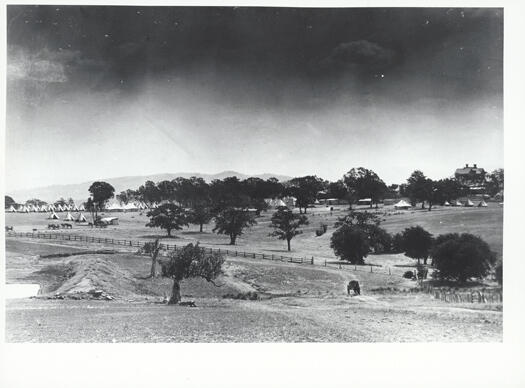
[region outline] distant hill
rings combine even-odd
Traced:
[[[250,175],[239,173],[235,171],[225,171],[215,174],[187,173],[183,172],[179,173],[170,173],[142,176],[134,176],[111,178],[102,178],[97,180],[104,181],[110,183],[115,189],[116,194],[127,189],[136,189],[146,181],[149,180],[156,182],[167,180],[172,180],[178,177],[188,178],[192,176],[200,177],[209,182],[215,179],[223,179],[227,177],[236,176],[241,180],[251,177],[257,177],[265,180],[274,177],[281,181],[285,181],[291,179],[292,177],[276,174],[266,173],[254,175]],[[16,190],[6,193],[12,197],[17,203],[21,203],[33,198],[37,198],[47,202],[53,202],[62,197],[66,199],[70,197],[77,201],[86,200],[88,196],[88,189],[92,181],[82,183],[61,185],[54,185],[29,189]]]

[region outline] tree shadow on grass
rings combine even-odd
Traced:
[[[142,238],[161,239],[179,239],[181,238],[175,235],[169,236],[165,234],[162,235],[158,234],[153,234],[151,235],[142,235],[138,236],[138,238]]]

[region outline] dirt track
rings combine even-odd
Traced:
[[[317,266],[305,266],[229,257],[224,267],[225,273],[219,280],[220,288],[200,280],[188,280],[183,283],[183,299],[195,300],[198,307],[192,308],[159,304],[171,284],[168,278],[147,279],[149,259],[128,253],[72,256],[68,258],[38,259],[37,253],[70,248],[8,240],[7,277],[11,283],[37,282],[44,285],[50,296],[57,290],[73,294],[87,286],[101,288],[115,297],[114,301],[25,299],[8,300],[6,306],[6,341],[11,342],[288,342],[384,342],[502,341],[502,312],[495,306],[478,304],[458,305],[439,301],[426,294],[397,292],[374,292],[375,286],[406,287],[411,282],[399,277],[386,277],[368,273],[358,273],[364,295],[353,297],[346,296],[345,282],[357,275],[351,272]],[[256,290],[264,299],[256,301],[224,299],[223,295]],[[61,272],[64,268],[75,273],[70,276]]]

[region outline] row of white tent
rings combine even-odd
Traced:
[[[73,211],[75,212],[86,211],[84,205],[70,205],[66,204],[62,205],[56,205],[50,204],[48,205],[21,205],[17,207],[12,205],[5,211],[9,213],[22,213],[45,212],[68,212]],[[110,204],[105,207],[105,211],[132,211],[145,210],[159,207],[156,203],[149,205],[142,202],[138,202],[134,203],[123,204],[113,203]]]
[[[70,212],[68,212],[66,216],[62,219],[66,221],[86,222],[87,222],[87,220],[83,213],[81,212],[75,217],[74,218]],[[59,220],[60,218],[53,210],[47,218],[48,219]]]
[[[462,203],[458,200],[454,201],[450,204],[447,200],[443,205],[444,206],[456,206],[461,207],[459,206],[470,207],[474,207],[474,203],[469,199],[463,203]],[[398,203],[394,204],[394,208],[399,209],[408,209],[412,207],[412,205],[407,202],[401,199]],[[488,207],[487,203],[483,200],[476,206],[479,207]]]
[[[132,202],[125,204],[120,204],[115,202],[110,204],[106,205],[105,210],[108,211],[134,211],[151,209],[158,208],[159,205],[155,203],[149,205],[143,202],[138,202],[132,203]]]
[[[81,211],[85,211],[84,205],[76,206],[78,205],[66,205],[68,204],[60,205],[54,205],[51,204],[47,205],[22,205],[16,208],[12,205],[5,211],[12,213],[21,213],[44,212],[50,212]]]

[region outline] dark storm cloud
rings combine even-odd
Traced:
[[[221,88],[223,93],[243,101],[251,98],[275,101],[285,87],[296,90],[295,99],[329,99],[353,89],[356,82],[371,93],[379,89],[386,96],[389,83],[410,78],[411,89],[405,95],[413,95],[413,88],[424,94],[450,82],[455,84],[460,94],[487,92],[494,93],[502,76],[502,26],[502,11],[497,9],[359,8],[351,9],[182,7],[8,6],[8,47],[25,53],[29,59],[42,57],[38,78],[44,78],[48,68],[50,79],[63,80],[65,76],[71,86],[98,90],[113,89],[133,93],[152,80],[185,79],[202,75],[213,89]],[[250,96],[246,95],[244,85],[257,84]],[[381,86],[376,82],[382,73],[384,77]],[[341,73],[348,79],[341,83]]]
[[[387,68],[393,64],[395,56],[395,51],[385,48],[376,43],[365,40],[346,42],[338,45],[333,49],[329,56],[320,61],[318,71],[328,72],[350,70],[366,70],[370,72],[374,72],[382,69]]]

